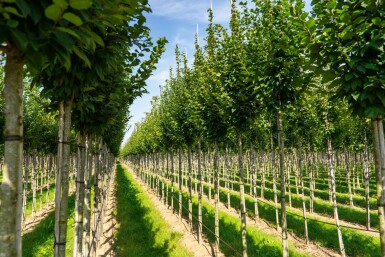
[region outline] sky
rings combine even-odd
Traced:
[[[139,122],[145,117],[145,113],[151,111],[151,101],[154,96],[159,96],[160,92],[160,85],[164,85],[164,82],[169,76],[170,67],[175,67],[175,46],[178,44],[180,50],[187,53],[188,59],[192,60],[194,52],[194,43],[197,26],[199,27],[199,41],[204,43],[205,31],[208,24],[208,16],[207,11],[210,7],[210,0],[149,0],[149,4],[153,12],[146,15],[147,21],[147,25],[150,29],[150,34],[154,42],[161,37],[165,37],[168,41],[166,49],[157,65],[157,69],[153,73],[148,80],[146,89],[149,92],[141,97],[136,99],[130,109],[131,116],[123,144],[126,142],[133,130],[135,123]],[[230,19],[230,0],[212,0],[212,5],[214,16],[213,23],[219,23],[227,26]],[[310,0],[306,0],[308,10]]]

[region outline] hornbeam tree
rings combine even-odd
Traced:
[[[81,41],[77,33],[82,22],[77,14],[90,8],[93,2],[89,0],[74,0],[69,3],[64,0],[53,2],[49,0],[43,1],[25,1],[7,0],[0,4],[1,17],[0,22],[1,29],[0,36],[1,49],[6,56],[3,95],[5,102],[5,127],[4,131],[5,141],[5,167],[0,196],[0,227],[2,227],[0,234],[0,245],[1,251],[0,256],[21,256],[21,195],[23,148],[22,100],[23,90],[23,66],[26,62],[31,69],[40,67],[47,58],[53,58],[66,67],[70,66],[70,55],[74,49],[76,42]],[[71,40],[69,34],[77,35]]]
[[[385,154],[383,124],[383,116],[385,112],[385,92],[384,88],[385,66],[384,62],[385,54],[383,48],[385,41],[383,34],[385,26],[385,1],[362,1],[356,0],[347,2],[334,0],[330,1],[318,0],[312,2],[313,8],[311,18],[304,14],[299,13],[297,23],[304,28],[300,34],[303,43],[311,55],[312,60],[316,62],[316,72],[322,75],[324,82],[330,82],[330,87],[336,88],[337,97],[347,99],[350,107],[355,114],[371,119],[373,134],[375,165],[375,169],[377,181],[377,199],[381,249],[381,255],[385,256]]]
[[[284,148],[284,134],[283,129],[282,114],[288,107],[293,106],[294,102],[298,96],[303,85],[303,78],[305,77],[303,73],[303,54],[299,45],[299,39],[296,35],[296,27],[291,23],[292,16],[290,12],[292,8],[291,4],[285,1],[277,0],[272,2],[256,3],[260,11],[259,15],[263,30],[262,44],[264,44],[264,51],[265,57],[262,64],[265,68],[259,79],[259,83],[256,87],[258,100],[262,102],[264,106],[276,114],[277,130],[279,153],[280,181],[281,185],[281,218],[282,234],[283,256],[289,256],[288,245],[288,236],[286,216],[286,203],[285,199],[286,195],[285,183]]]

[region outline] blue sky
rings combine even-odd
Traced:
[[[164,81],[168,78],[170,67],[174,67],[175,57],[174,51],[177,43],[182,51],[187,51],[188,58],[191,60],[194,52],[194,39],[198,24],[199,28],[199,39],[202,43],[205,35],[205,30],[208,23],[207,11],[210,7],[210,0],[148,0],[153,12],[147,15],[147,25],[151,31],[151,37],[155,40],[160,37],[166,37],[169,42],[166,47],[166,51],[162,56],[153,75],[148,79],[146,88],[149,93],[144,95],[140,98],[136,99],[130,109],[131,118],[129,122],[130,129],[127,132],[124,141],[125,143],[133,129],[135,123],[139,122],[151,108],[151,100],[153,96],[157,96],[160,92],[159,85],[163,85]],[[230,15],[230,7],[229,0],[212,0],[214,16],[214,22],[225,25],[229,23]],[[306,0],[307,3],[311,0]]]

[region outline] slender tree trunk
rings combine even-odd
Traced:
[[[6,58],[3,94],[4,101],[4,114],[5,118],[4,135],[5,142],[4,149],[4,165],[2,183],[0,188],[0,257],[21,257],[21,231],[22,209],[22,183],[23,161],[23,72],[23,63],[22,54],[14,44],[8,42],[6,53]]]
[[[189,144],[187,151],[188,167],[188,189],[189,195],[188,208],[189,214],[188,212],[189,226],[189,230],[191,233],[192,229],[192,180],[191,176],[192,172],[191,147]]]
[[[42,197],[43,199],[43,192],[44,172],[45,174],[44,165],[44,155],[43,152],[40,158],[41,162],[40,160],[40,197],[39,201],[40,199],[40,204],[39,211],[41,212],[43,204]]]
[[[73,257],[82,257],[83,233],[83,214],[84,208],[83,210],[84,202],[85,186],[84,177],[86,164],[85,151],[85,145],[86,137],[82,135],[78,135],[78,166],[76,177],[76,190],[75,213],[75,223],[74,240]]]
[[[215,212],[215,256],[218,256],[219,252],[219,155],[218,144],[217,140],[214,140],[214,164],[213,162],[214,170],[214,192]]]
[[[253,198],[254,206],[254,216],[255,220],[259,219],[259,213],[257,195],[257,181],[256,162],[256,154],[255,150],[253,146],[251,146],[250,153],[251,170],[252,178],[252,183],[251,185]]]
[[[23,204],[22,211],[23,215],[22,222],[22,226],[24,226],[24,224],[26,217],[26,209],[27,201],[28,185],[29,167],[30,166],[29,161],[30,163],[29,149],[27,148],[26,154],[26,158],[24,170],[24,177],[23,196]]]
[[[313,177],[313,169],[311,168],[309,172],[309,184],[310,190],[309,205],[309,209],[310,213],[313,213],[314,209],[314,197],[315,181]],[[316,162],[316,169],[318,169],[318,166]]]
[[[174,211],[174,187],[175,177],[174,160],[174,153],[175,152],[171,151],[171,158],[170,156],[171,160],[171,171],[172,175],[171,184],[171,209],[173,213]]]
[[[309,244],[308,231],[307,221],[306,204],[305,198],[304,181],[303,175],[302,158],[302,145],[300,141],[299,143],[299,150],[298,154],[299,164],[299,170],[301,187],[302,201],[303,216],[304,222],[304,228],[305,240],[306,244]]]
[[[334,211],[334,215],[337,228],[338,237],[340,252],[342,257],[345,257],[346,255],[343,241],[339,218],[338,215],[338,211],[336,197],[335,173],[334,155],[333,152],[332,143],[330,138],[328,138],[328,159],[329,173],[332,192],[332,200]]]
[[[277,196],[277,192],[276,185],[277,177],[275,161],[275,153],[273,136],[271,133],[271,144],[272,158],[271,167],[273,179],[273,183],[274,201],[275,207],[276,221],[277,229],[278,231],[280,227],[279,216],[278,203]]]
[[[67,229],[68,206],[69,176],[70,152],[71,123],[71,117],[72,99],[63,103],[62,101],[63,108],[60,108],[60,111],[64,111],[63,117],[62,140],[60,140],[61,136],[59,134],[59,145],[62,145],[62,156],[60,156],[62,160],[60,164],[61,166],[61,180],[59,184],[55,185],[60,188],[59,193],[56,197],[60,203],[59,208],[56,207],[55,212],[59,219],[54,221],[58,224],[55,230],[55,257],[65,257],[65,252]]]
[[[180,147],[178,151],[179,157],[179,167],[178,173],[179,181],[179,219],[181,222],[182,218],[182,207],[183,209],[182,202],[182,154],[181,149]]]
[[[377,195],[376,193],[377,199],[378,213],[380,236],[381,252],[381,256],[385,256],[385,195],[385,189],[384,185],[385,181],[385,156],[384,158],[385,151],[384,134],[383,125],[383,121],[381,115],[377,119],[373,119],[371,123],[372,123],[373,133],[374,158],[376,175]]]
[[[47,173],[46,190],[46,206],[48,206],[48,204],[50,201],[50,187],[52,172],[52,165],[53,161],[52,159],[52,155],[48,155],[47,158],[48,158],[47,161],[48,162],[47,167]]]
[[[244,182],[244,175],[243,158],[242,147],[243,149],[242,142],[242,136],[240,132],[237,132],[238,146],[238,162],[239,166],[240,182],[240,203],[241,211],[242,231],[242,255],[243,257],[247,257],[247,240],[246,221],[246,208],[245,203]]]
[[[226,144],[225,155],[225,162],[226,176],[226,180],[227,198],[227,208],[230,208],[231,206],[230,189],[230,170],[229,159],[228,144]]]
[[[202,244],[202,235],[203,227],[202,229],[203,224],[202,217],[202,197],[203,193],[202,180],[201,160],[201,141],[199,138],[198,145],[198,243]]]
[[[353,207],[353,198],[351,184],[351,175],[349,163],[349,154],[347,149],[345,149],[345,161],[346,175],[347,185],[348,183],[349,200],[350,207]],[[353,178],[354,180],[354,175]]]
[[[277,129],[278,137],[279,157],[280,167],[281,199],[281,212],[282,238],[283,256],[285,257],[289,256],[288,243],[288,233],[287,229],[286,210],[286,197],[285,199],[286,193],[285,187],[284,154],[284,147],[283,134],[282,117],[281,112],[277,112]]]
[[[33,162],[31,182],[32,192],[33,197],[32,198],[32,216],[34,217],[36,216],[37,208],[36,198],[37,184],[37,152],[36,154],[37,150],[35,148],[33,152],[33,155],[32,164]]]
[[[366,208],[366,226],[367,230],[370,230],[370,187],[369,189],[370,182],[369,184],[370,176],[369,169],[368,154],[367,137],[365,131],[364,145],[365,143],[364,154],[364,166],[365,184],[365,188]]]
[[[91,181],[93,166],[93,160],[92,155],[88,156],[88,139],[86,139],[85,149],[86,151],[86,163],[88,163],[88,167],[86,167],[85,172],[85,194],[84,198],[83,219],[83,247],[82,245],[83,252],[83,256],[86,257],[88,253],[91,249],[90,248],[90,240],[91,218]]]

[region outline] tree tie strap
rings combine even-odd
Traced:
[[[85,149],[86,147],[82,145],[77,145],[78,149],[79,148]]]
[[[60,245],[58,246],[62,245],[66,245],[66,242],[56,242],[55,240],[54,244],[54,248],[56,245]]]
[[[70,145],[73,144],[69,141],[60,141],[59,139],[58,143],[61,144],[65,144]]]
[[[80,184],[84,184],[84,181],[80,181],[76,180],[75,182]]]
[[[385,207],[385,203],[377,203],[377,207]]]
[[[17,135],[6,135],[8,136],[4,136],[4,140],[7,141],[23,141],[23,136]]]

